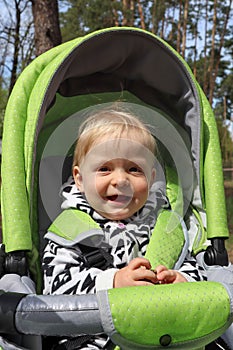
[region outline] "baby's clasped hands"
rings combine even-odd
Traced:
[[[157,284],[166,284],[182,282],[186,282],[185,278],[182,274],[175,270],[168,269],[164,266],[160,265],[154,270],[151,269],[151,265],[148,259],[138,257],[129,262],[129,264],[125,267],[116,272],[114,279],[114,288],[126,287],[133,286],[145,286]]]

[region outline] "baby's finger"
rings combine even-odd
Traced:
[[[158,281],[157,276],[155,272],[151,270],[139,268],[140,269],[135,270],[134,273],[134,279],[137,281],[141,280],[145,281],[149,281],[154,284],[159,282]]]
[[[129,262],[128,266],[132,269],[135,270],[133,269],[138,269],[140,267],[145,267],[145,268],[150,270],[151,266],[150,262],[148,262],[150,261],[144,258],[140,258],[138,257]]]
[[[157,274],[159,274],[163,271],[168,271],[167,267],[163,265],[158,265],[155,270]]]
[[[165,283],[171,283],[176,279],[176,275],[174,271],[172,270],[165,270],[157,274],[157,277],[160,282]]]

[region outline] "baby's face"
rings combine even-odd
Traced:
[[[78,189],[85,194],[87,200],[92,207],[101,215],[111,220],[122,220],[132,216],[135,213],[144,205],[147,199],[149,189],[155,177],[155,171],[153,167],[154,161],[154,157],[150,151],[142,145],[134,141],[123,139],[118,139],[114,140],[109,140],[96,144],[85,157],[80,167],[75,167],[73,175]]]

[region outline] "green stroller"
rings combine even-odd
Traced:
[[[3,239],[1,252],[0,309],[0,346],[4,349],[42,349],[42,340],[46,337],[75,337],[104,332],[109,336],[117,349],[204,349],[206,345],[220,338],[228,349],[233,349],[233,339],[231,325],[233,318],[233,277],[224,244],[228,234],[219,142],[215,120],[207,100],[186,63],[168,44],[150,33],[134,28],[109,28],[63,44],[45,53],[33,61],[20,76],[9,99],[5,117],[2,150],[2,187],[1,196]],[[191,237],[184,237],[179,223],[174,223],[172,213],[166,214],[159,220],[147,251],[146,256],[154,267],[161,263],[171,268],[179,266],[187,246],[192,246],[192,252],[207,271],[208,281],[148,287],[135,287],[115,289],[87,295],[42,295],[41,255],[44,245],[43,237],[51,223],[60,212],[59,189],[69,176],[71,156],[78,126],[82,120],[82,111],[93,106],[109,104],[120,101],[139,110],[148,123],[155,126],[155,136],[159,142],[165,163],[165,178],[167,194],[173,210],[183,217],[191,216],[199,228]]]

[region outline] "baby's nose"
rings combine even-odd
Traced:
[[[129,186],[129,182],[127,178],[124,178],[122,177],[118,179],[117,184],[118,187],[124,187]]]
[[[129,185],[129,181],[127,175],[127,173],[125,171],[121,170],[120,171],[116,171],[114,175],[114,181],[116,185],[120,187],[124,187]]]

